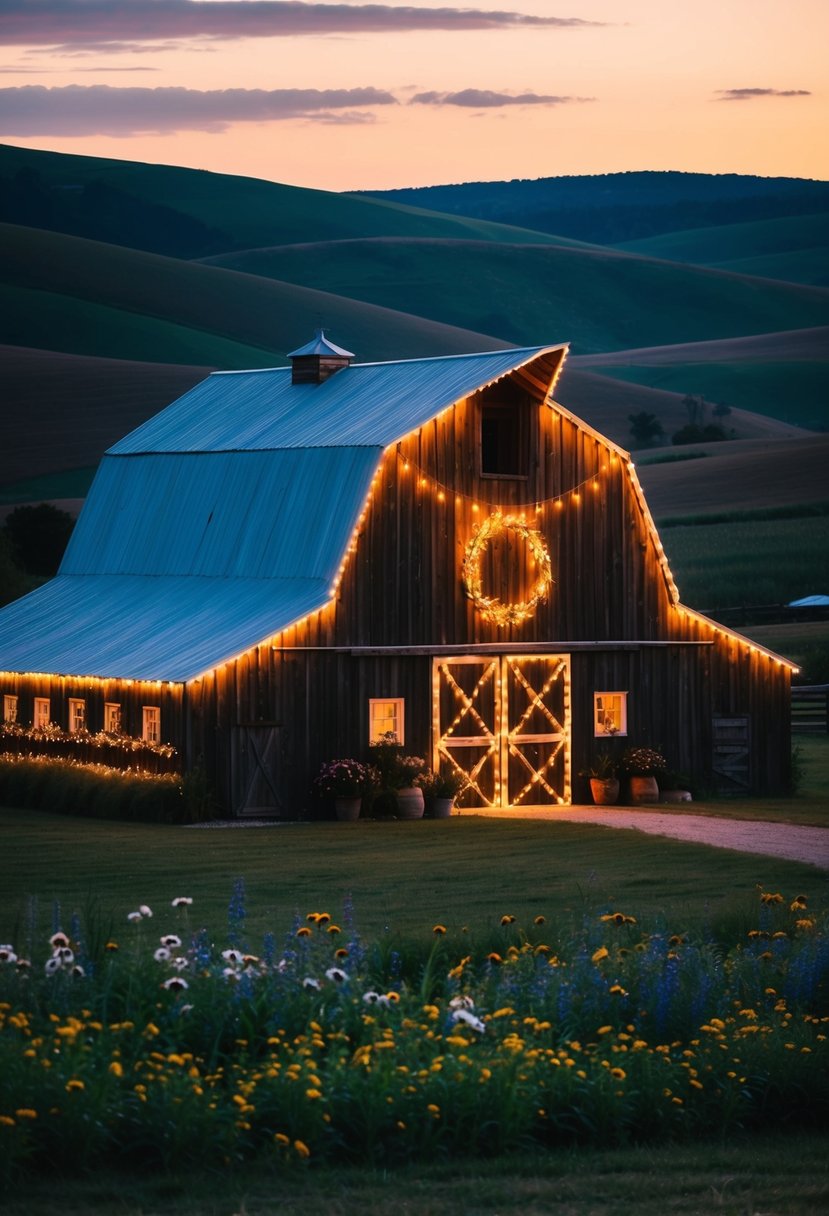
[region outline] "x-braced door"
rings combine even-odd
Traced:
[[[501,807],[521,805],[560,805],[570,803],[570,756],[569,657],[556,655],[457,656],[434,660],[434,699],[433,710],[434,766],[452,769],[465,779],[465,788],[458,802],[468,807]]]

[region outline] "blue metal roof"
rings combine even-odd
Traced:
[[[462,398],[522,366],[538,360],[538,380],[549,381],[566,348],[555,346],[347,367],[319,385],[292,385],[290,368],[214,374],[110,449],[99,469],[56,579],[0,612],[0,670],[184,682],[263,641],[326,602],[385,448]]]
[[[244,450],[365,445],[385,447],[422,425],[451,404],[513,370],[546,355],[562,357],[565,346],[501,350],[487,353],[357,365],[342,369],[321,384],[291,385],[291,368],[213,373],[173,404],[110,448],[110,453],[119,455],[143,452]]]
[[[5,608],[0,615],[0,670],[140,680],[188,681],[269,638],[272,634],[326,603],[330,585],[323,579],[254,579],[109,575],[58,575],[54,580]]]

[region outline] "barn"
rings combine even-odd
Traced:
[[[71,753],[98,758],[105,743],[114,764],[136,763],[144,752],[179,770],[203,769],[227,813],[295,817],[309,807],[311,780],[326,758],[367,755],[370,741],[393,729],[408,750],[465,775],[464,808],[567,804],[588,800],[584,771],[602,740],[661,747],[671,764],[710,790],[765,793],[783,792],[790,778],[790,663],[683,605],[629,455],[553,399],[567,345],[363,364],[320,332],[282,368],[213,374],[106,452],[56,578],[0,612],[0,677],[5,722],[21,737],[52,732]]]

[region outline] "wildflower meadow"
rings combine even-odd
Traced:
[[[171,891],[165,904],[124,906],[114,934],[95,918],[66,920],[56,904],[48,932],[35,922],[21,925],[17,941],[0,944],[0,1171],[7,1182],[48,1170],[70,1175],[97,1166],[215,1167],[263,1159],[279,1170],[347,1164],[391,1166],[452,1157],[474,1159],[534,1147],[674,1143],[733,1131],[825,1127],[829,1116],[829,938],[825,914],[810,911],[810,892],[755,889],[747,918],[734,919],[731,930],[684,932],[629,907],[519,919],[507,909],[489,925],[424,924],[419,932],[361,938],[352,908],[314,909],[250,942],[245,884],[239,879],[231,892],[225,938],[218,942],[199,927],[198,906],[187,892]]]

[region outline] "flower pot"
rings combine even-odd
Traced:
[[[431,818],[441,819],[450,817],[454,806],[454,798],[441,798],[437,797],[432,800],[431,809]]]
[[[630,800],[633,805],[651,804],[659,802],[659,789],[657,780],[655,776],[631,776],[629,780]]]
[[[423,817],[425,806],[423,791],[418,787],[409,787],[396,790],[397,815],[398,819],[419,819]]]
[[[355,821],[359,818],[362,800],[361,796],[344,796],[335,798],[335,809],[337,821]]]
[[[618,778],[590,778],[591,793],[595,805],[612,805],[618,802],[620,787]]]

